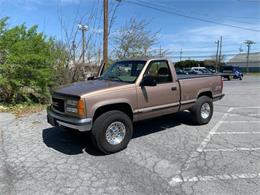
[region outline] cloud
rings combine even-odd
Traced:
[[[206,26],[198,27],[173,34],[165,34],[161,35],[160,39],[161,39],[168,42],[168,46],[176,47],[177,46],[187,47],[187,51],[192,49],[197,48],[208,50],[203,46],[208,45],[208,46],[212,45],[216,45],[215,44],[214,42],[218,40],[222,35],[223,39],[223,46],[226,42],[227,45],[232,45],[230,44],[237,45],[238,45],[244,42],[242,41],[249,39],[254,41],[260,43],[260,33],[258,32],[249,31],[222,26],[216,25],[209,25],[211,26]],[[256,26],[251,25],[250,27],[255,29],[259,26],[254,25]]]
[[[246,50],[246,46],[242,43],[246,40],[253,40],[257,44],[252,46],[252,51],[256,51],[260,49],[260,33],[258,32],[250,31],[223,26],[215,25],[209,25],[205,26],[197,27],[194,28],[171,34],[163,34],[159,37],[164,43],[165,47],[171,51],[174,56],[179,56],[181,48],[184,56],[211,56],[215,55],[217,46],[215,42],[220,39],[221,35],[223,39],[222,52],[228,56],[230,54],[234,54],[239,52],[239,47],[242,47],[242,49]],[[255,25],[248,25],[243,27],[255,29],[259,29],[259,26]],[[238,25],[237,23],[233,25]]]
[[[30,11],[31,10],[36,10],[43,6],[54,5],[61,4],[59,5],[75,4],[79,4],[80,2],[80,0],[48,0],[50,1],[42,0],[14,0],[10,2],[15,6],[23,7],[25,9]]]

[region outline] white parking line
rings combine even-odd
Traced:
[[[240,134],[260,134],[260,131],[253,131],[251,132],[210,132],[214,135],[225,135]]]
[[[234,174],[230,175],[226,174],[222,175],[204,176],[186,177],[182,178],[178,177],[172,178],[172,180],[168,183],[172,186],[174,186],[181,183],[188,182],[200,182],[198,181],[205,182],[209,181],[224,180],[229,180],[246,179],[253,179],[258,178],[260,177],[260,173],[246,173],[244,174]]]
[[[233,107],[233,109],[260,109],[260,107]]]
[[[249,148],[240,147],[236,148],[232,148],[218,149],[205,149],[202,151],[207,152],[230,152],[245,151],[255,151],[260,150],[260,148]]]
[[[238,116],[245,117],[245,116],[249,117],[256,116],[260,116],[260,114],[252,113],[228,113],[229,116]]]
[[[207,145],[216,131],[217,131],[220,126],[224,121],[224,119],[229,115],[227,114],[233,110],[233,107],[232,107],[228,109],[227,113],[225,113],[219,122],[211,129],[206,138],[202,141],[200,145],[197,149],[197,152],[202,152],[203,150]]]
[[[259,114],[251,114],[253,113],[247,115],[252,116],[260,116],[260,112]]]
[[[232,111],[233,107],[229,108],[227,112],[223,115],[219,122],[217,122],[215,126],[211,129],[206,138],[204,139],[196,150],[196,151],[193,152],[185,163],[185,166],[178,172],[181,173],[183,171],[187,170],[189,167],[191,163],[195,158],[195,157],[199,155],[199,153],[201,153],[211,139],[211,136],[212,138],[214,132],[216,132],[222,123],[224,119],[228,116],[228,113]]]
[[[189,182],[205,181],[226,180],[245,179],[249,179],[260,178],[260,173],[256,173],[236,174],[228,175],[226,174],[222,175],[204,176],[186,177],[182,177],[182,172],[188,169],[191,163],[199,153],[205,152],[228,151],[226,152],[241,151],[253,151],[260,150],[260,148],[247,148],[239,147],[241,148],[221,149],[205,149],[208,144],[212,138],[215,134],[260,134],[260,132],[256,131],[250,132],[217,132],[221,124],[226,123],[260,123],[260,120],[254,121],[225,121],[225,119],[229,116],[227,115],[232,115],[231,111],[235,109],[260,109],[260,107],[230,107],[220,120],[209,132],[205,139],[203,140],[195,152],[193,152],[187,161],[184,167],[180,172],[179,170],[180,177],[174,177],[169,181],[169,185],[174,186],[180,183]]]
[[[260,120],[254,121],[246,120],[244,121],[222,121],[222,123],[231,123],[229,124],[236,123],[260,123]]]

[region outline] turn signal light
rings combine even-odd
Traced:
[[[86,116],[86,114],[85,103],[83,99],[80,99],[78,102],[77,107],[79,116],[82,117]]]

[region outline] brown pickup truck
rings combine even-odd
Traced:
[[[222,93],[223,87],[223,82],[221,76],[213,75],[187,75],[177,76],[173,65],[170,60],[164,59],[141,59],[139,60],[127,60],[119,61],[110,66],[104,73],[99,73],[99,76],[93,80],[75,83],[61,88],[53,92],[52,99],[52,103],[47,109],[47,114],[48,122],[54,126],[63,126],[81,131],[91,131],[92,140],[98,149],[105,153],[113,153],[126,148],[133,134],[133,122],[178,112],[185,110],[189,110],[193,116],[194,122],[201,125],[206,124],[210,121],[213,113],[213,101],[219,100],[225,95]]]

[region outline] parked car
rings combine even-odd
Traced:
[[[179,68],[176,68],[176,73],[177,75],[181,74],[184,75],[189,73]]]
[[[239,66],[222,66],[220,72],[222,73],[220,73],[223,78],[228,78],[226,79],[231,80],[231,78],[236,79],[242,80],[243,76],[243,74],[240,70]]]
[[[187,74],[191,75],[195,75],[199,74],[197,71],[193,70],[190,68],[184,68],[184,70]]]
[[[210,65],[208,65],[204,67],[212,73],[217,73],[217,71],[215,67],[216,66]]]
[[[75,83],[61,88],[55,91],[52,95],[52,103],[47,109],[47,114],[48,122],[54,126],[63,126],[84,132],[90,130],[93,142],[98,149],[107,154],[117,152],[126,148],[133,134],[133,123],[139,121],[186,110],[190,111],[195,123],[201,125],[206,124],[210,121],[213,114],[213,101],[220,100],[225,95],[222,93],[223,87],[223,82],[220,75],[177,75],[174,67],[170,61],[166,59],[151,59],[129,60],[119,61],[112,65],[103,73],[103,65],[97,79],[88,81]]]
[[[195,71],[199,74],[212,74],[211,70],[210,72],[206,67],[193,67],[190,69]]]

